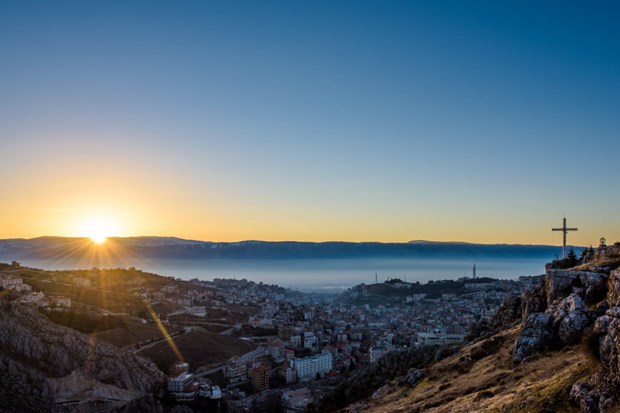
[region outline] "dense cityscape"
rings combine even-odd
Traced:
[[[166,332],[160,337],[148,336],[116,344],[149,358],[148,350],[158,346],[170,347],[185,335],[191,335],[205,328],[244,343],[246,351],[207,365],[192,364],[191,357],[186,360],[180,343],[176,360],[164,367],[156,354],[149,356],[169,375],[164,387],[170,403],[185,403],[209,399],[229,411],[284,409],[288,411],[305,411],[338,384],[355,373],[375,363],[386,354],[426,345],[462,343],[473,324],[488,322],[507,295],[522,293],[537,281],[539,277],[521,277],[517,280],[501,280],[485,277],[464,277],[458,280],[437,280],[425,284],[405,282],[399,279],[388,279],[382,283],[358,285],[340,294],[306,293],[245,280],[225,279],[183,281],[172,277],[160,277],[132,268],[127,270],[45,271],[23,268],[16,262],[5,265],[0,275],[0,287],[10,292],[8,299],[38,308],[52,320],[62,320],[62,313],[82,313],[97,317],[114,317],[141,328],[156,326]],[[87,290],[102,295],[110,288],[120,291],[142,303],[148,311],[125,305],[124,311],[112,311],[109,302],[101,309],[88,300]],[[52,286],[64,286],[73,296],[54,295]],[[98,337],[113,342],[118,339],[112,329]],[[209,342],[204,341],[204,351],[208,350]]]

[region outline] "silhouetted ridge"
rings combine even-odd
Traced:
[[[514,258],[535,258],[552,259],[560,253],[560,248],[554,246],[538,245],[478,244],[456,242],[439,242],[417,241],[405,243],[355,242],[305,242],[287,241],[269,242],[265,241],[211,242],[188,240],[172,237],[112,237],[108,242],[113,243],[130,252],[149,258],[225,258],[238,259],[341,258],[377,257],[428,258],[438,257],[445,258],[507,257]],[[43,258],[56,256],[67,250],[90,244],[90,240],[86,238],[41,237],[30,239],[14,239],[0,240],[0,256],[13,259],[26,258]]]

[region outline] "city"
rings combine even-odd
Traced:
[[[63,322],[61,314],[83,314],[95,319],[118,320],[92,335],[98,338],[152,359],[161,369],[169,374],[166,389],[172,402],[186,403],[202,399],[210,399],[229,411],[271,409],[275,406],[286,411],[305,411],[333,388],[352,375],[375,363],[386,354],[428,345],[462,344],[473,325],[488,322],[507,296],[520,294],[537,283],[540,277],[521,277],[517,280],[501,280],[485,277],[464,277],[457,280],[436,280],[426,284],[410,283],[394,278],[381,283],[355,286],[340,294],[305,293],[241,279],[183,280],[146,273],[134,268],[125,270],[47,271],[21,267],[18,262],[1,266],[0,287],[10,293],[6,298],[22,304],[37,307],[52,320]],[[201,365],[212,344],[207,339],[197,346],[185,348],[183,339],[199,341],[202,333],[228,340],[223,346],[238,347],[234,354],[223,353]],[[132,300],[121,299],[122,303],[92,300],[88,292],[103,298],[111,290],[120,291]],[[57,288],[72,292],[71,296],[53,295]],[[134,331],[135,337],[127,337],[127,330]]]

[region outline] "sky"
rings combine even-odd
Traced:
[[[464,1],[229,1],[6,1],[0,3],[0,139],[0,238],[85,235],[91,227],[119,236],[164,235],[211,241],[266,240],[402,242],[412,240],[561,244],[561,233],[551,231],[564,217],[580,231],[569,234],[569,243],[595,246],[602,235],[610,242],[620,241],[618,170],[620,115],[620,3],[608,1]]]

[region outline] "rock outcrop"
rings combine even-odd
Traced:
[[[159,388],[164,376],[152,362],[111,345],[96,340],[74,330],[54,324],[30,306],[0,301],[0,411],[52,411],[55,404],[77,399],[83,400],[103,398],[121,403],[143,396]]]
[[[594,392],[593,391],[593,386],[585,383],[579,383],[572,386],[570,393],[571,399],[575,400],[579,406],[582,413],[595,413],[599,411],[599,407],[600,395]]]
[[[585,381],[574,383],[569,396],[584,413],[608,412],[617,407],[620,384],[620,270],[610,271],[609,267],[591,266],[590,268],[601,272],[550,269],[543,278],[539,287],[527,293],[522,299],[522,311],[525,316],[520,334],[515,340],[513,358],[515,364],[526,362],[542,350],[558,348],[580,342],[587,337],[592,351],[600,360],[600,372],[594,374]]]
[[[612,307],[606,311],[606,314],[596,319],[596,329],[600,336],[598,341],[599,347],[599,354],[605,375],[606,382],[614,386],[620,386],[620,307]]]
[[[424,376],[424,370],[422,369],[414,368],[410,368],[405,376],[401,379],[399,383],[400,385],[404,385],[415,386]]]
[[[359,391],[355,399],[347,396],[362,383],[359,379],[347,382],[342,392],[332,399],[336,402],[360,400],[345,410],[351,413],[421,412],[430,411],[441,413],[484,411],[562,412],[579,410],[585,413],[608,413],[620,411],[620,242],[610,246],[601,247],[584,256],[576,268],[559,270],[558,265],[548,265],[546,274],[541,276],[539,284],[520,296],[509,296],[489,323],[482,323],[471,333],[464,346],[430,362],[415,365],[407,371],[402,371],[400,380],[395,385],[390,375],[373,384],[372,390],[380,388],[373,399],[368,397],[372,392],[368,390]],[[379,377],[375,370],[366,377],[375,379]],[[343,404],[333,403],[327,406],[340,408]]]
[[[608,287],[608,291],[607,300],[610,306],[620,306],[620,270],[616,270],[611,272],[609,278]]]
[[[553,319],[550,314],[542,313],[531,313],[525,321],[523,329],[520,336],[515,340],[515,347],[513,355],[513,362],[519,363],[527,360],[536,353],[546,348],[551,342],[553,338],[551,331],[553,323]]]
[[[522,300],[522,312],[525,316],[521,335],[515,341],[513,361],[519,363],[527,360],[541,350],[579,342],[585,331],[593,324],[597,315],[596,311],[590,311],[587,305],[593,305],[598,303],[606,297],[607,291],[608,275],[604,273],[596,273],[583,271],[561,270],[552,269],[542,278],[540,286],[526,293]]]

